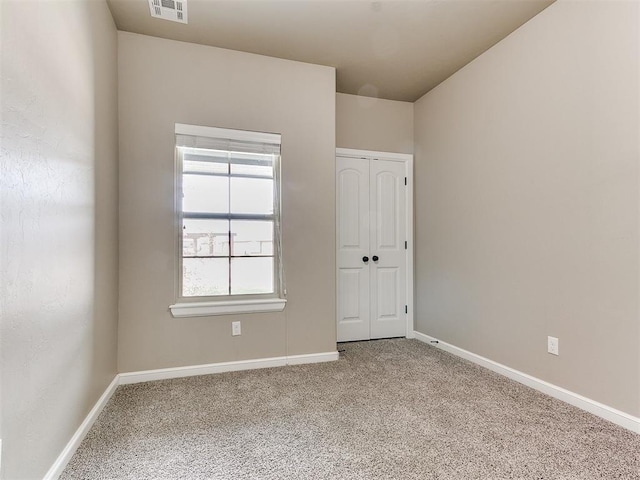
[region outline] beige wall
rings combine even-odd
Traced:
[[[583,2],[559,1],[415,103],[416,173],[416,230],[417,330],[634,415],[640,414],[640,324],[638,307],[639,241],[639,14],[637,2]],[[547,335],[560,337],[560,357],[546,353]]]
[[[2,118],[0,274],[2,401],[3,479],[42,478],[116,374],[117,286],[117,34],[105,2],[47,2],[1,1],[2,84]]]
[[[413,103],[380,99],[346,94],[336,93],[336,147],[400,153],[413,153]]]
[[[335,127],[335,70],[330,68],[127,33],[119,32],[120,166],[120,294],[119,367],[121,372],[257,358],[335,351],[335,274],[334,179]],[[175,261],[174,238],[174,123],[181,123],[282,133],[282,201],[284,264],[289,302],[283,313],[222,316],[174,319],[167,308],[174,302]],[[242,336],[231,337],[231,320],[242,320]]]

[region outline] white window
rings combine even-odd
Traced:
[[[281,260],[280,193],[279,175],[281,135],[176,124],[176,197],[178,252],[177,304],[170,307],[174,316],[195,316],[235,313],[275,311],[284,309]]]

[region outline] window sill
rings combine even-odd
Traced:
[[[285,299],[277,298],[273,299],[249,300],[236,300],[212,302],[177,303],[169,307],[174,318],[206,316],[225,315],[247,313],[261,313],[282,311],[285,307],[286,303]]]

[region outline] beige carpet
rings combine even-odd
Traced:
[[[61,479],[332,479],[564,479],[640,479],[640,436],[486,370],[414,340],[397,339],[339,345],[344,350],[338,362],[212,375],[124,386],[118,389],[64,472]]]

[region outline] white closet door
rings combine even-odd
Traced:
[[[370,165],[370,254],[371,258],[370,275],[370,339],[406,336],[406,251],[405,247],[406,227],[405,164],[401,162],[378,160],[371,160]]]
[[[337,334],[338,341],[366,340],[370,338],[370,260],[364,262],[362,257],[369,257],[370,226],[369,203],[369,160],[337,157],[336,161],[337,171],[336,177],[337,207],[337,298],[338,305]]]
[[[349,341],[406,336],[406,286],[407,252],[405,242],[407,238],[406,211],[405,162],[372,159],[336,157],[337,223],[337,300],[338,304],[337,333],[338,341]]]

